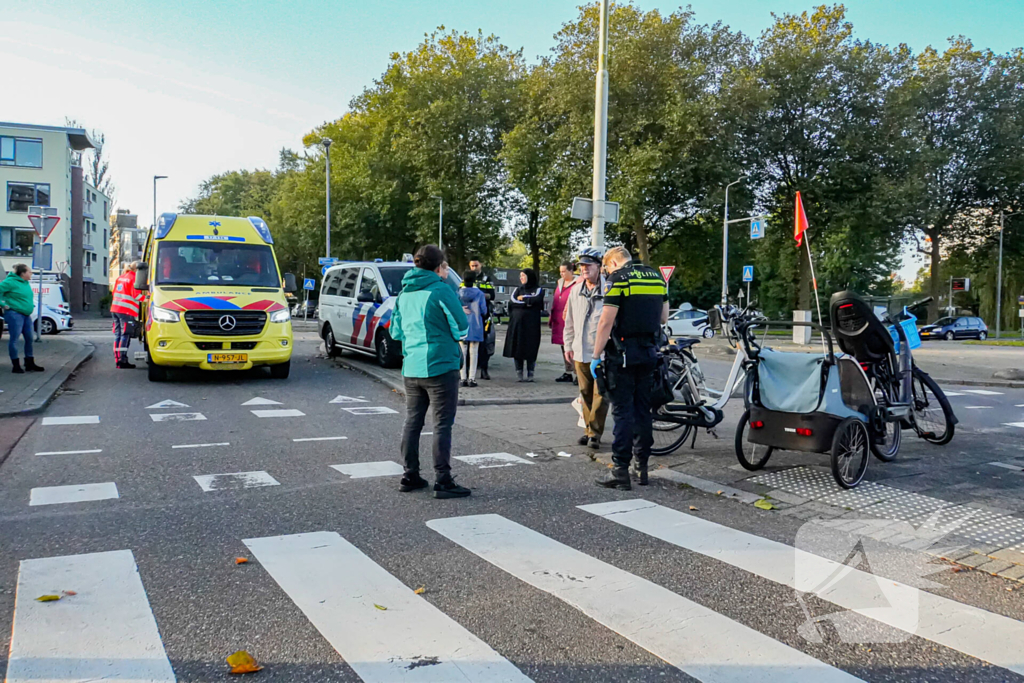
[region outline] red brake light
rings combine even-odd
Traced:
[[[848,304],[843,304],[838,307],[841,309],[848,308],[853,306],[853,304],[851,303],[846,303]]]
[[[813,435],[813,430],[809,428],[797,428],[796,433],[801,436],[809,437]]]
[[[751,421],[749,426],[753,429],[759,429],[764,427],[764,425],[763,421]]]

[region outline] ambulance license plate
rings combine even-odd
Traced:
[[[248,362],[247,354],[229,353],[212,353],[208,355],[208,363],[235,364],[244,363]]]

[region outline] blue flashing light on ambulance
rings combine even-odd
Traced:
[[[164,213],[146,241],[142,266],[137,273],[136,288],[148,292],[140,313],[150,381],[163,381],[170,367],[193,367],[205,370],[243,370],[266,365],[274,378],[288,378],[293,344],[291,319],[285,294],[296,291],[294,275],[280,273],[271,232],[264,219]]]

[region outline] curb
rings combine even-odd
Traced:
[[[31,415],[42,411],[52,402],[58,391],[74,372],[93,356],[96,348],[92,343],[75,341],[81,347],[55,374],[33,393],[30,399],[24,404],[28,407],[18,410],[0,411],[0,417]]]
[[[461,406],[517,405],[570,404],[575,397],[554,397],[522,398],[460,398],[457,404]],[[336,362],[346,368],[360,373],[384,384],[400,395],[405,396],[404,384],[396,381],[388,374],[374,367],[353,363],[343,358],[334,358]]]
[[[1024,388],[1024,381],[992,380],[966,380],[950,379],[934,378],[937,383],[941,385],[946,384],[966,386],[979,386],[999,388]]]

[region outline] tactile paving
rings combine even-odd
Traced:
[[[900,491],[897,495],[881,501],[864,508],[862,511],[879,517],[901,521],[906,521],[927,516],[941,509],[954,506],[954,504],[940,499],[912,492]]]
[[[816,499],[841,489],[830,475],[823,471],[805,467],[797,467],[752,477],[749,481],[785,491],[810,499]]]
[[[833,482],[834,491],[818,498],[818,502],[834,506],[852,509],[861,509],[872,505],[884,500],[894,498],[904,492],[898,489],[870,482],[863,482],[853,489],[843,489]]]

